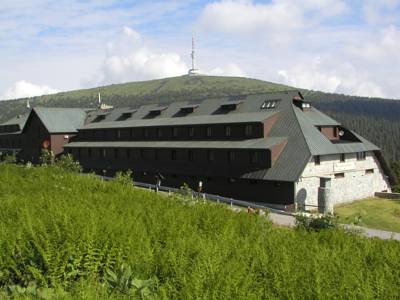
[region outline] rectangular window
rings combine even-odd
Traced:
[[[140,149],[139,152],[140,159],[144,159],[144,149]]]
[[[158,137],[162,137],[162,129],[161,128],[157,128],[157,135]]]
[[[333,176],[335,176],[335,179],[342,178],[346,177],[345,176],[345,174],[343,173],[337,173]]]
[[[157,160],[159,159],[159,153],[158,149],[154,149],[154,159]]]
[[[119,130],[116,130],[116,138],[119,139],[121,138],[121,130],[117,129]]]
[[[176,160],[177,156],[176,150],[172,150],[171,153],[171,160]]]
[[[88,156],[89,158],[92,157],[92,149],[90,148],[88,148]]]
[[[246,126],[245,124],[245,136],[252,136],[253,126],[251,124],[247,124]]]
[[[320,157],[321,156],[317,155],[315,156],[314,157],[314,161],[315,165],[320,165]]]
[[[365,174],[373,174],[374,173],[374,169],[367,169],[365,172]]]
[[[78,148],[77,155],[79,159],[81,156],[81,148]]]
[[[178,135],[178,129],[179,128],[175,127],[172,129],[172,133],[173,137],[177,137]]]
[[[106,158],[106,149],[102,149],[101,152],[102,150],[102,157],[105,158]]]
[[[149,137],[150,134],[149,129],[150,128],[145,128],[144,131],[144,137],[147,137],[145,138]]]
[[[193,151],[192,150],[188,150],[188,159],[189,161],[193,161]]]
[[[231,127],[229,126],[225,126],[225,136],[230,137],[231,135]]]
[[[131,128],[130,131],[130,137],[133,138],[135,136],[134,129],[135,128]]]
[[[208,162],[209,161],[214,161],[215,157],[215,154],[213,150],[209,150],[207,153]]]
[[[366,152],[357,152],[356,154],[357,160],[365,160],[366,158]]]
[[[126,152],[126,158],[129,159],[131,155],[130,150],[131,149],[127,149],[125,150]]]
[[[236,156],[234,151],[228,151],[228,162],[230,163],[234,161],[235,160],[235,156]]]
[[[252,164],[256,164],[258,161],[258,153],[256,151],[252,151],[251,153],[250,151],[250,163]]]
[[[212,127],[207,127],[206,133],[207,137],[211,137],[212,135]]]
[[[340,155],[340,162],[345,162],[345,154],[343,153],[341,154]]]
[[[194,127],[190,127],[189,130],[189,135],[190,137],[194,137]]]

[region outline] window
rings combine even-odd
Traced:
[[[176,150],[172,150],[171,153],[171,160],[176,160],[177,156]]]
[[[206,133],[207,137],[211,137],[212,135],[212,127],[207,127],[207,129]]]
[[[139,152],[140,159],[144,159],[144,149],[140,149]]]
[[[128,149],[124,150],[126,151],[126,158],[129,159],[131,155],[130,149]]]
[[[134,132],[134,128],[131,128],[130,131],[130,136],[132,139],[135,135]]]
[[[247,124],[246,126],[245,124],[245,136],[252,136],[253,126],[251,124]]]
[[[314,161],[315,165],[320,165],[320,157],[321,156],[317,155],[315,156],[314,157]]]
[[[177,137],[178,135],[178,129],[179,128],[175,127],[172,129],[172,133],[173,137]]]
[[[158,137],[162,137],[162,129],[161,128],[157,128],[157,135]]]
[[[343,153],[341,154],[340,155],[340,162],[345,162],[345,154]]]
[[[156,149],[154,149],[154,159],[157,160],[159,159],[159,151]]]
[[[102,149],[101,151],[103,159],[104,158],[106,158],[106,149]]]
[[[209,150],[207,153],[208,162],[209,161],[214,161],[215,157],[215,154],[213,150]]]
[[[250,152],[250,163],[252,164],[256,164],[258,161],[258,153],[254,151]]]
[[[114,149],[114,158],[117,159],[118,157],[118,149]]]
[[[193,161],[193,157],[194,159],[193,155],[193,151],[192,150],[188,150],[188,159],[189,161]]]
[[[374,173],[374,169],[367,169],[365,172],[365,174],[373,174]]]
[[[345,174],[343,173],[337,173],[334,175],[335,179],[342,178],[346,177],[345,176]]]
[[[88,157],[90,158],[92,155],[92,149],[90,148],[88,148]]]
[[[190,137],[194,137],[194,127],[190,127],[189,130],[189,135]]]
[[[116,138],[119,139],[121,138],[121,130],[117,129],[119,130],[116,130]]]
[[[366,152],[357,152],[356,154],[357,160],[365,160],[366,158]]]
[[[145,128],[144,131],[144,135],[146,138],[149,137],[150,133],[148,128]]]
[[[266,102],[265,100],[261,106],[261,109],[272,109],[276,108],[277,104],[280,101],[278,100],[267,100]]]
[[[78,148],[77,155],[79,159],[81,156],[81,148]]]
[[[229,137],[230,135],[231,137],[231,127],[229,126],[225,126],[225,136]]]
[[[228,151],[228,162],[230,163],[234,161],[236,157],[235,152],[233,151]]]

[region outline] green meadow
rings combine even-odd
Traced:
[[[123,180],[107,182],[91,175],[85,176],[65,171],[58,167],[29,167],[2,163],[0,169],[0,298],[27,299],[398,299],[400,292],[400,242],[366,238],[339,230],[312,231],[274,227],[266,218],[252,214],[234,212],[224,205],[197,202],[179,195],[158,195],[150,191],[132,187]]]

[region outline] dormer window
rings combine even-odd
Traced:
[[[107,112],[108,113],[103,113],[97,114],[94,120],[92,121],[95,122],[99,122],[105,119],[106,117],[109,113]]]
[[[124,112],[123,112],[119,118],[118,117],[117,121],[123,121],[128,119],[132,117],[132,115],[138,110],[132,110]]]
[[[311,103],[303,100],[298,97],[294,97],[296,98],[293,98],[293,104],[298,107],[302,110],[305,111],[310,111],[311,109]]]
[[[169,107],[167,106],[160,106],[162,107],[157,107],[150,110],[149,113],[149,114],[153,116],[160,115],[162,111],[166,110]]]
[[[232,110],[236,110],[237,108],[243,101],[239,100],[235,101],[228,101],[221,103],[220,108],[224,110],[230,111]]]
[[[264,101],[260,108],[264,110],[265,109],[274,109],[276,108],[279,101],[280,100],[267,100],[265,101]]]
[[[183,113],[188,114],[194,112],[195,109],[198,108],[199,105],[198,104],[194,104],[192,105],[186,105],[180,108],[180,111]]]

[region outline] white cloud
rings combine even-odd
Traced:
[[[281,77],[284,83],[292,86],[314,90],[318,90],[333,93],[337,93],[350,94],[359,96],[380,97],[384,97],[386,96],[381,86],[356,70],[354,66],[349,63],[338,63],[329,58],[323,61],[319,58],[312,60],[314,61],[301,63],[296,65],[289,70],[284,69],[278,71],[279,76]]]
[[[228,33],[265,33],[278,32],[282,33],[303,28],[306,26],[330,17],[342,14],[348,11],[348,8],[344,1],[336,0],[305,0],[301,1],[289,0],[275,0],[270,3],[263,4],[254,2],[249,0],[222,0],[222,1],[210,3],[204,9],[201,14],[199,22],[201,28],[214,31]]]
[[[139,80],[144,80],[182,75],[187,73],[188,68],[179,55],[172,52],[164,52],[155,50],[148,47],[138,32],[128,27],[124,27],[120,36],[107,44],[107,53],[96,79],[97,83],[101,84],[118,83]]]
[[[230,76],[245,77],[247,76],[245,72],[238,66],[235,64],[230,63],[222,67],[217,67],[206,73],[210,75],[221,76]]]
[[[363,0],[363,8],[364,16],[367,22],[371,24],[390,24],[398,22],[400,15],[399,11],[400,5],[400,0],[378,0],[380,1],[372,0]]]
[[[37,85],[29,82],[25,80],[21,80],[16,82],[11,87],[7,89],[1,98],[1,99],[5,100],[6,99],[15,99],[29,97],[44,95],[49,94],[53,94],[59,92],[59,90],[54,89],[46,85]]]
[[[356,56],[360,56],[364,59],[370,61],[374,61],[380,63],[383,61],[400,62],[400,30],[392,25],[385,28],[381,31],[379,35],[361,45],[355,45],[351,47],[352,53]]]

